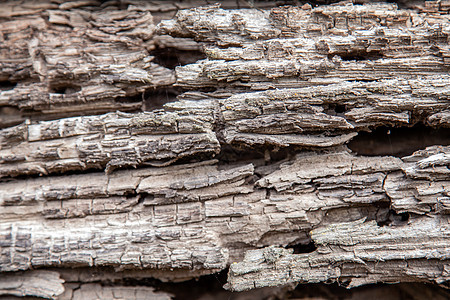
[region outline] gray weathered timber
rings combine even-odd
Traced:
[[[119,167],[144,165],[150,163],[167,165],[183,157],[193,157],[201,153],[216,154],[220,151],[219,138],[224,144],[254,146],[262,145],[314,147],[319,148],[330,147],[346,143],[360,131],[376,126],[400,125],[411,126],[421,121],[434,126],[449,127],[448,109],[449,105],[445,97],[448,88],[446,82],[450,77],[436,77],[432,80],[402,80],[395,79],[374,83],[347,83],[310,88],[288,89],[238,94],[223,99],[183,100],[165,105],[165,110],[135,114],[113,113],[98,116],[78,117],[20,125],[0,130],[0,176],[15,176],[25,174],[44,174],[71,170],[104,169],[108,170]],[[344,107],[348,112],[337,114],[333,108]],[[191,94],[184,97],[195,98]]]
[[[272,246],[264,249],[248,251],[243,261],[231,265],[228,280],[228,288],[237,291],[269,286],[275,286],[291,282],[317,282],[336,281],[347,284],[351,287],[378,282],[421,281],[443,283],[449,280],[449,219],[436,216],[427,218],[420,218],[402,226],[395,226],[379,227],[375,221],[366,222],[362,219],[351,223],[343,223],[327,226],[311,231],[311,237],[318,248],[315,252],[307,254],[292,254],[292,250]]]
[[[170,85],[175,82],[174,72],[151,61],[155,58],[148,53],[156,47],[153,37],[155,27],[150,9],[145,9],[138,6],[122,11],[111,11],[106,5],[101,9],[96,1],[67,5],[48,2],[37,2],[22,6],[11,1],[2,5],[0,15],[8,20],[0,23],[1,42],[0,51],[0,82],[10,82],[11,87],[0,90],[0,109],[17,110],[16,119],[5,117],[0,119],[0,126],[4,126],[27,117],[38,118],[59,118],[69,115],[96,113],[118,110],[138,110],[141,106],[140,99],[124,102],[125,98],[140,95],[146,90]]]
[[[37,120],[62,118],[69,116],[97,114],[118,110],[125,111],[139,111],[142,107],[142,101],[153,91],[171,86],[175,81],[174,71],[154,62],[155,58],[151,53],[156,49],[171,49],[187,51],[199,51],[203,45],[190,39],[155,34],[155,25],[163,19],[170,19],[177,10],[195,7],[207,4],[206,0],[192,0],[179,3],[175,1],[127,1],[128,9],[118,9],[119,4],[114,2],[104,3],[94,1],[73,1],[66,3],[55,1],[29,1],[25,4],[20,2],[8,1],[4,2],[0,11],[0,17],[5,20],[0,23],[0,83],[0,127],[11,126],[29,118]],[[267,1],[254,4],[254,7],[274,7],[274,2]],[[223,7],[233,8],[238,3],[233,0],[222,1]],[[239,7],[250,7],[248,2],[240,1]]]
[[[274,245],[286,246],[290,244],[308,241],[310,229],[366,218],[391,225],[382,227],[370,222],[372,230],[401,230],[420,225],[423,220],[436,220],[445,225],[448,211],[445,207],[449,184],[448,177],[443,178],[439,165],[447,165],[450,159],[448,147],[434,147],[417,153],[403,160],[391,157],[364,157],[351,155],[344,149],[336,149],[322,153],[310,152],[300,154],[294,159],[273,168],[256,162],[219,168],[216,161],[158,168],[116,171],[111,174],[95,173],[56,177],[12,180],[2,184],[3,193],[0,197],[2,207],[1,222],[2,249],[0,266],[2,271],[14,271],[40,267],[61,266],[111,266],[120,269],[148,268],[165,270],[169,268],[191,270],[178,276],[185,277],[221,270],[231,263],[242,259],[245,250]],[[425,268],[425,258],[447,250],[444,235],[442,248],[421,248],[420,252],[427,257],[410,257]],[[400,173],[412,185],[420,188],[426,198],[391,183]],[[427,214],[424,219],[418,217],[405,222],[389,213],[389,206],[401,212]],[[404,240],[405,247],[416,247],[416,240]],[[363,271],[356,269],[350,276],[359,277]],[[251,180],[257,173],[265,175],[255,182]],[[441,265],[449,265],[446,257],[440,257]],[[167,273],[152,275],[172,278]],[[435,182],[425,178],[441,178]],[[421,244],[426,238],[417,237]],[[318,243],[312,234],[312,241]]]
[[[52,299],[57,296],[61,295],[65,291],[64,280],[60,279],[60,275],[58,272],[50,271],[45,271],[35,270],[37,271],[20,272],[9,274],[0,274],[0,296],[5,295],[13,295],[18,297],[31,296]]]
[[[63,300],[74,300],[97,299],[123,299],[138,300],[142,299],[153,300],[168,300],[173,299],[171,294],[163,292],[155,292],[153,287],[137,286],[122,286],[118,285],[112,286],[103,285],[96,283],[89,283],[87,284],[78,285],[76,284],[66,285],[66,290],[56,299]]]
[[[211,131],[213,118],[205,115],[193,116],[167,112],[157,111],[134,114],[117,113],[95,116],[76,117],[51,121],[42,121],[35,124],[24,124],[0,130],[0,176],[13,176],[25,174],[41,174],[98,168],[109,170],[124,166],[134,166],[149,164],[168,164],[186,156],[190,156],[201,153],[219,153],[220,146],[215,134]]]
[[[354,5],[351,1],[330,5],[277,6],[269,1],[224,1],[222,5],[199,7],[206,1],[112,1],[100,3],[94,0],[65,2],[60,0],[23,3],[7,1],[0,10],[0,294],[61,299],[88,299],[92,298],[169,299],[180,296],[176,286],[170,293],[156,292],[160,287],[154,279],[174,283],[229,270],[227,288],[234,291],[249,290],[248,298],[283,297],[299,283],[337,282],[348,288],[373,283],[413,282],[449,286],[450,145],[441,138],[442,144],[409,151],[406,157],[378,156],[370,157],[351,152],[345,144],[362,132],[366,135],[380,127],[394,131],[393,127],[450,129],[449,22],[450,1],[411,1],[398,9],[395,4],[377,3]]]
[[[174,20],[162,21],[158,26],[160,32],[212,43],[212,46],[205,49],[208,59],[197,63],[177,68],[177,84],[186,88],[206,86],[243,86],[255,89],[279,88],[318,85],[354,80],[379,80],[400,77],[413,80],[416,76],[439,75],[446,75],[448,67],[448,15],[436,17],[410,10],[398,10],[395,5],[389,4],[357,5],[347,4],[332,6],[320,6],[311,10],[311,6],[274,8],[270,11],[252,10],[224,10],[217,7],[197,8],[178,12]]]

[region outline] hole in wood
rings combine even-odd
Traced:
[[[59,94],[73,94],[78,92],[81,91],[81,87],[76,85],[58,85],[54,86],[51,86],[50,89],[50,93]]]
[[[5,91],[14,89],[16,87],[17,83],[9,81],[0,81],[0,91]]]
[[[194,63],[199,60],[205,59],[206,55],[201,51],[187,50],[180,50],[172,48],[158,48],[150,52],[151,55],[154,56],[153,62],[170,69],[175,69],[176,66],[181,66],[189,64]]]
[[[347,110],[346,105],[345,105],[330,103],[324,107],[325,112],[330,115],[343,115]]]
[[[450,145],[450,128],[440,128],[436,129],[422,125],[416,125],[412,127],[402,127],[398,128],[380,127],[369,132],[361,132],[353,139],[349,142],[348,146],[351,150],[359,155],[375,156],[382,155],[388,155],[401,157],[409,155],[418,150],[434,145]]]
[[[310,253],[314,252],[317,248],[313,241],[311,241],[307,244],[299,244],[289,245],[285,248],[288,249],[292,249],[294,250],[293,254]]]
[[[163,108],[164,104],[171,102],[175,102],[177,100],[177,96],[180,94],[180,90],[175,88],[170,87],[162,87],[164,88],[153,89],[147,90],[142,94],[136,96],[135,99],[137,103],[140,97],[142,102],[144,99],[143,110],[146,111],[151,111],[157,109]]]

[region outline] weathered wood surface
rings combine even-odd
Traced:
[[[142,107],[142,99],[147,97],[153,91],[172,85],[175,81],[174,71],[154,62],[153,49],[177,49],[187,51],[199,51],[202,45],[190,39],[173,38],[167,35],[155,35],[155,26],[161,19],[170,19],[179,9],[195,7],[207,4],[206,0],[192,0],[179,3],[175,1],[127,1],[127,9],[120,9],[120,4],[113,1],[101,4],[101,1],[28,1],[24,3],[5,0],[0,10],[0,57],[0,128],[19,123],[27,118],[39,119],[53,119],[76,115],[100,114],[110,111],[139,111]],[[247,1],[223,1],[224,7],[250,7]],[[271,7],[275,3],[267,1],[262,3],[256,3],[255,7]]]
[[[272,246],[264,249],[248,251],[242,263],[231,264],[228,280],[228,287],[238,291],[269,286],[275,286],[291,282],[317,282],[338,281],[351,287],[360,285],[381,282],[398,282],[419,281],[442,283],[449,282],[449,225],[448,218],[433,217],[413,219],[408,225],[393,227],[389,226],[381,227],[374,221],[367,222],[363,219],[349,223],[343,223],[327,226],[311,231],[311,238],[318,247],[315,252],[308,254],[292,254],[292,250]]]
[[[28,272],[20,272],[12,274],[0,274],[0,296],[4,295],[25,296],[30,296],[46,298],[52,298],[61,294],[65,291],[64,280],[60,279],[60,275],[58,272],[46,271],[30,271]]]
[[[154,286],[140,286],[148,277],[175,282],[229,269],[227,289],[237,291],[288,284],[284,287],[260,293],[268,297],[300,283],[338,282],[349,287],[382,282],[423,282],[448,286],[450,275],[449,213],[450,209],[450,146],[439,145],[421,149],[406,157],[377,156],[371,157],[354,154],[344,145],[361,132],[380,127],[411,127],[418,124],[436,128],[450,128],[449,21],[448,2],[411,2],[404,11],[391,4],[339,5],[274,7],[273,3],[255,2],[258,9],[231,10],[235,3],[194,8],[205,1],[189,1],[184,3],[131,1],[123,7],[114,2],[77,1],[68,3],[34,2],[24,6],[9,1],[0,12],[0,200],[0,294],[65,299],[108,298],[144,298],[170,299],[173,295],[154,292]],[[203,50],[207,58],[172,69],[164,67],[157,55],[163,48],[183,54]],[[160,108],[153,91],[181,90],[178,98]],[[307,249],[309,253],[293,253],[292,248]],[[127,286],[130,279],[137,280],[137,286]],[[228,160],[229,151],[241,151]],[[288,153],[276,160],[278,152]],[[141,110],[158,107],[147,113]]]
[[[52,266],[111,266],[121,269],[145,268],[166,270],[172,268],[186,271],[178,273],[153,273],[153,277],[170,278],[195,276],[224,269],[230,263],[241,260],[246,250],[274,245],[281,246],[312,241],[319,246],[319,250],[311,255],[332,264],[356,264],[360,267],[345,269],[348,278],[368,276],[367,280],[359,279],[359,284],[379,281],[414,281],[427,280],[442,282],[450,278],[444,270],[448,267],[448,196],[450,192],[449,171],[450,147],[433,147],[402,160],[391,157],[363,157],[351,155],[345,150],[330,151],[320,154],[314,152],[304,153],[280,165],[265,165],[257,162],[218,168],[216,161],[158,168],[118,171],[111,174],[99,173],[11,180],[2,185],[3,193],[0,197],[2,208],[2,236],[1,271],[13,271]],[[348,257],[332,248],[328,257],[323,255],[320,245],[336,243],[314,233],[349,221],[356,221],[356,228],[346,226],[341,235],[349,237],[353,233],[369,244],[357,249],[347,242],[342,245],[365,255],[357,260],[354,252]],[[403,272],[386,272],[376,277],[366,261],[381,259],[393,269],[398,267],[400,256],[403,264],[416,264],[417,275],[407,267],[408,279]],[[293,275],[289,280],[311,282],[342,279],[340,265],[328,279],[324,274],[325,265],[319,265],[317,279],[301,279]],[[391,213],[389,207],[400,213],[415,213],[416,217],[402,221],[402,216]],[[366,218],[375,221],[361,224],[360,218]],[[261,278],[266,278],[267,268],[262,268]],[[374,238],[379,248],[370,243],[370,235]],[[303,273],[293,268],[292,274]],[[304,254],[306,261],[314,259]],[[236,284],[235,290],[245,289]],[[319,228],[312,232],[310,241],[309,230]],[[436,268],[443,271],[436,276]],[[378,237],[383,234],[391,240]],[[432,256],[434,264],[429,261]]]
[[[27,174],[42,174],[99,168],[109,170],[117,167],[130,166],[136,166],[144,164],[167,164],[186,156],[190,156],[202,153],[218,153],[221,149],[215,134],[211,131],[213,125],[209,122],[210,116],[190,116],[188,111],[183,114],[160,112],[152,112],[131,114],[121,113],[110,113],[105,115],[95,116],[76,117],[51,121],[44,121],[33,124],[23,124],[1,130],[0,145],[0,177]]]
[[[140,100],[127,101],[123,99],[138,95],[149,89],[172,84],[175,80],[173,71],[152,62],[153,58],[148,52],[155,48],[153,37],[155,27],[150,10],[136,8],[125,11],[116,11],[109,9],[107,5],[101,9],[96,1],[61,4],[46,2],[34,2],[21,6],[13,2],[2,4],[1,17],[6,20],[0,24],[0,29],[2,40],[0,51],[0,81],[17,85],[0,92],[0,106],[22,111],[17,117],[47,114],[62,117],[72,113],[95,113],[116,110],[135,110],[141,107]]]

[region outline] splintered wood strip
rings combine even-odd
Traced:
[[[219,152],[220,146],[215,134],[211,130],[214,119],[210,116],[183,116],[176,113],[157,112],[133,114],[117,113],[95,116],[70,118],[53,121],[40,122],[36,124],[25,124],[0,130],[0,177],[27,174],[42,174],[99,168],[108,171],[118,167],[135,166],[149,164],[162,165],[169,164],[185,156],[191,156],[203,153],[213,155]]]
[[[60,278],[60,274],[54,271],[40,270],[34,270],[34,271],[11,273],[4,273],[0,274],[0,295],[11,295],[19,297],[31,296],[49,299],[55,299],[64,293],[65,289],[63,284],[64,280]]]

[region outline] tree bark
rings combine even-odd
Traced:
[[[222,5],[201,6],[205,1],[100,3],[93,1],[15,3],[10,0],[0,11],[0,254],[0,295],[29,296],[54,299],[171,299],[177,296],[160,282],[176,283],[229,270],[225,288],[231,291],[249,291],[241,297],[287,298],[297,284],[336,283],[349,288],[375,283],[400,283],[398,290],[428,290],[417,283],[430,283],[447,289],[450,278],[450,142],[449,61],[450,4],[445,1],[418,1],[398,4],[350,2],[327,5],[278,6],[270,2],[225,1]],[[374,136],[379,128],[387,130],[387,138],[400,127],[414,135],[418,128],[439,131],[439,142],[424,148],[412,143],[407,156],[363,156],[352,150],[348,143],[364,133]],[[449,296],[449,291],[436,289],[432,293],[436,298]]]

